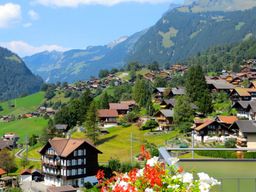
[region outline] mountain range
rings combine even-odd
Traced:
[[[40,90],[41,84],[42,86],[43,81],[40,77],[33,75],[31,71],[27,68],[25,64],[19,56],[4,48],[0,48],[0,101],[1,101],[14,98],[25,95],[34,93]]]
[[[256,37],[256,7],[256,0],[198,0],[194,1],[188,0],[184,5],[180,6],[175,5],[170,8],[155,25],[141,32],[139,32],[129,37],[123,37],[107,45],[89,47],[84,50],[72,50],[65,52],[45,52],[23,58],[25,62],[32,72],[43,77],[45,81],[49,82],[64,81],[71,82],[88,79],[92,76],[97,76],[99,70],[104,69],[118,68],[130,62],[136,61],[144,64],[148,64],[156,61],[163,65],[167,63],[171,64],[183,61],[214,46],[229,44],[243,41],[251,37]]]

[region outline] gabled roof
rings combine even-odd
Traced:
[[[238,101],[234,103],[232,107],[232,108],[238,105],[242,107],[243,109],[247,109],[248,105],[249,107],[250,101]]]
[[[235,122],[229,127],[231,128],[237,126],[241,132],[246,133],[256,133],[256,121],[250,120],[239,120]]]
[[[121,104],[126,104],[130,106],[131,105],[136,105],[136,101],[132,100],[128,100],[126,101],[120,101]]]
[[[0,175],[3,175],[7,173],[4,169],[0,168]]]
[[[173,117],[174,113],[173,111],[174,110],[164,109],[159,111],[154,115],[156,116],[160,113],[164,115],[166,117]]]
[[[251,81],[249,87],[251,88],[255,87],[253,88],[256,88],[256,81]]]
[[[209,119],[207,120],[202,124],[194,129],[197,131],[199,131],[205,128],[209,125],[213,123],[214,121],[215,123],[215,120]]]
[[[238,87],[233,90],[237,92],[239,96],[251,96],[250,92],[251,93],[252,92],[256,92],[256,89],[254,88],[244,88]]]
[[[113,109],[102,109],[97,111],[98,115],[98,117],[102,118],[109,117],[118,117],[118,113],[117,110]]]
[[[129,110],[129,105],[125,103],[109,103],[109,109],[122,110]]]
[[[217,116],[217,120],[218,119],[220,123],[231,124],[232,124],[239,119],[235,116]]]
[[[216,89],[224,90],[228,89],[226,90],[234,89],[235,87],[235,86],[229,83],[224,80],[215,80],[207,79],[207,83],[209,86],[209,84],[213,85]]]
[[[25,169],[21,171],[20,175],[31,175],[32,174],[32,170],[30,169]]]
[[[0,140],[0,150],[5,149],[5,148],[10,149],[10,145],[14,144],[13,143],[12,141],[6,140]]]
[[[103,153],[100,151],[93,145],[83,139],[74,139],[58,138],[54,138],[48,141],[48,142],[40,152],[42,155],[42,153],[47,145],[48,144],[54,149],[58,156],[65,157],[67,157],[69,155],[80,146],[85,143],[86,143],[95,149],[98,153]]]
[[[164,87],[158,87],[154,90],[159,92],[161,93],[164,93],[166,90],[166,88]]]
[[[185,88],[181,87],[174,87],[176,88],[172,88],[171,90],[174,96],[175,95],[184,95],[185,93]]]

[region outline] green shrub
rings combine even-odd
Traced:
[[[244,153],[244,158],[251,159],[256,159],[256,152],[248,152]]]
[[[226,148],[236,148],[236,139],[234,138],[230,138],[232,139],[227,139],[229,140],[225,141],[225,144],[224,144]]]
[[[236,153],[233,151],[196,151],[196,152],[198,155],[208,157],[219,158],[230,159],[228,158],[232,159],[236,158]]]
[[[152,132],[152,128],[153,129],[159,126],[157,122],[155,120],[151,119],[152,120],[148,120],[141,128],[141,130],[149,130],[149,128]]]

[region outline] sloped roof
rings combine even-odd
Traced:
[[[185,88],[181,87],[174,87],[176,88],[172,88],[171,90],[174,95],[184,95],[185,93]]]
[[[237,121],[233,124],[230,126],[233,127],[234,125],[238,125],[237,126],[241,132],[246,133],[256,133],[256,121],[250,120],[239,120]]]
[[[67,124],[56,124],[55,127],[57,130],[66,130],[68,126]]]
[[[3,175],[7,173],[4,169],[0,168],[0,175]]]
[[[25,169],[21,171],[20,175],[31,175],[32,171],[31,169]]]
[[[65,157],[67,157],[69,155],[80,146],[84,143],[86,143],[93,147],[98,153],[102,153],[102,152],[98,150],[95,146],[88,142],[83,139],[74,139],[58,138],[54,138],[48,141],[48,142],[53,149],[54,149],[58,156]],[[41,153],[45,147],[39,152]]]
[[[207,119],[204,123],[194,129],[197,131],[199,131],[203,129],[214,122],[215,122],[215,120],[209,119]]]
[[[211,84],[217,89],[229,89],[227,90],[233,89],[236,87],[230,83],[229,83],[224,80],[217,80],[207,79],[207,84]]]
[[[232,124],[239,119],[235,116],[218,116],[217,118],[219,119],[221,123]]]
[[[165,87],[158,87],[155,89],[159,92],[164,93],[166,89]]]
[[[98,115],[98,117],[102,118],[107,117],[118,117],[118,113],[116,109],[102,109],[97,111]]]
[[[236,101],[238,102],[234,103],[232,107],[236,106],[234,105],[239,105],[244,109],[245,109],[249,106],[250,102],[251,101]]]
[[[160,113],[164,115],[166,117],[173,117],[174,113],[173,110],[167,109],[163,109],[159,111],[154,115],[156,116]]]
[[[129,110],[129,105],[126,103],[109,103],[109,107],[110,109],[121,110]]]
[[[136,101],[132,100],[127,100],[129,101],[122,101],[119,103],[123,104],[132,105],[136,105]]]

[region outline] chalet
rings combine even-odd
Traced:
[[[170,93],[169,92],[168,97],[174,97],[178,96],[185,95],[185,88],[181,87],[174,87],[176,88],[171,88]]]
[[[42,170],[45,177],[44,178],[45,184],[49,186],[58,186],[69,185],[82,187],[85,182],[90,182],[95,179],[95,176],[98,170],[98,154],[102,152],[95,148],[96,147],[82,139],[53,138],[54,139],[49,140],[47,144],[41,149],[40,153],[42,157]]]
[[[126,101],[120,101],[120,104],[123,104],[128,105],[129,109],[130,112],[133,108],[134,110],[134,107],[138,106],[137,105],[136,101],[132,100],[128,100]]]
[[[206,80],[208,87],[211,92],[219,92],[223,91],[227,93],[229,93],[236,87],[230,83],[226,82],[226,80],[215,80],[208,78],[206,78]]]
[[[68,125],[66,124],[57,124],[56,123],[55,128],[58,132],[66,132],[68,127]]]
[[[248,120],[239,120],[235,122],[230,126],[230,129],[235,130],[237,133],[237,146],[240,147],[256,148],[256,121]]]
[[[56,187],[54,186],[48,187],[46,192],[77,192],[77,190],[73,187],[69,185],[65,186]]]
[[[215,121],[219,122],[221,125],[227,128],[229,128],[234,122],[238,120],[239,119],[235,116],[217,116],[215,119]]]
[[[201,140],[204,141],[204,137],[207,136],[215,136],[228,135],[230,134],[230,130],[217,121],[212,119],[208,119],[203,122],[205,123],[198,125],[200,126],[194,127],[194,129],[197,133],[197,135],[201,136]]]
[[[170,74],[168,72],[164,71],[160,71],[158,74],[159,77],[164,79],[169,80],[170,78]]]
[[[157,87],[159,88],[155,88],[153,92],[154,96],[154,100],[157,102],[161,102],[163,100],[166,93],[167,92],[168,92],[167,88],[161,87]]]
[[[238,101],[234,103],[233,102],[232,109],[236,109],[237,113],[237,117],[240,118],[245,119],[249,119],[250,115],[250,111],[249,107],[250,101]]]
[[[3,140],[5,141],[9,141],[9,144],[11,148],[16,148],[17,147],[17,143],[19,139],[19,137],[14,133],[5,133],[3,136]]]
[[[238,87],[234,89],[230,94],[230,98],[233,102],[240,101],[249,101],[253,99],[256,99],[256,89],[250,88],[244,88]]]
[[[118,114],[117,110],[109,109],[100,109],[102,110],[98,110],[97,115],[98,113],[98,118],[101,126],[105,128],[110,127],[117,126],[117,122]]]
[[[175,104],[175,99],[174,98],[172,99],[163,99],[160,104],[162,110],[163,109],[168,109],[172,110],[174,108]]]
[[[144,73],[144,78],[150,81],[154,81],[154,80],[156,76],[154,73],[149,72],[145,74]]]
[[[256,69],[250,66],[250,65],[246,65],[248,66],[245,66],[240,69],[240,73],[242,73],[255,72],[256,70]]]
[[[160,129],[163,130],[170,130],[171,127],[173,123],[173,111],[168,109],[164,109],[159,111],[153,116],[156,117],[156,121],[158,122],[159,126]]]
[[[129,104],[125,103],[109,103],[109,109],[112,110],[116,110],[118,113],[118,115],[124,115],[128,113],[130,108],[129,109]]]
[[[188,69],[187,66],[186,66],[179,64],[174,64],[176,65],[173,65],[170,67],[170,71],[173,73],[183,72],[183,73]]]

